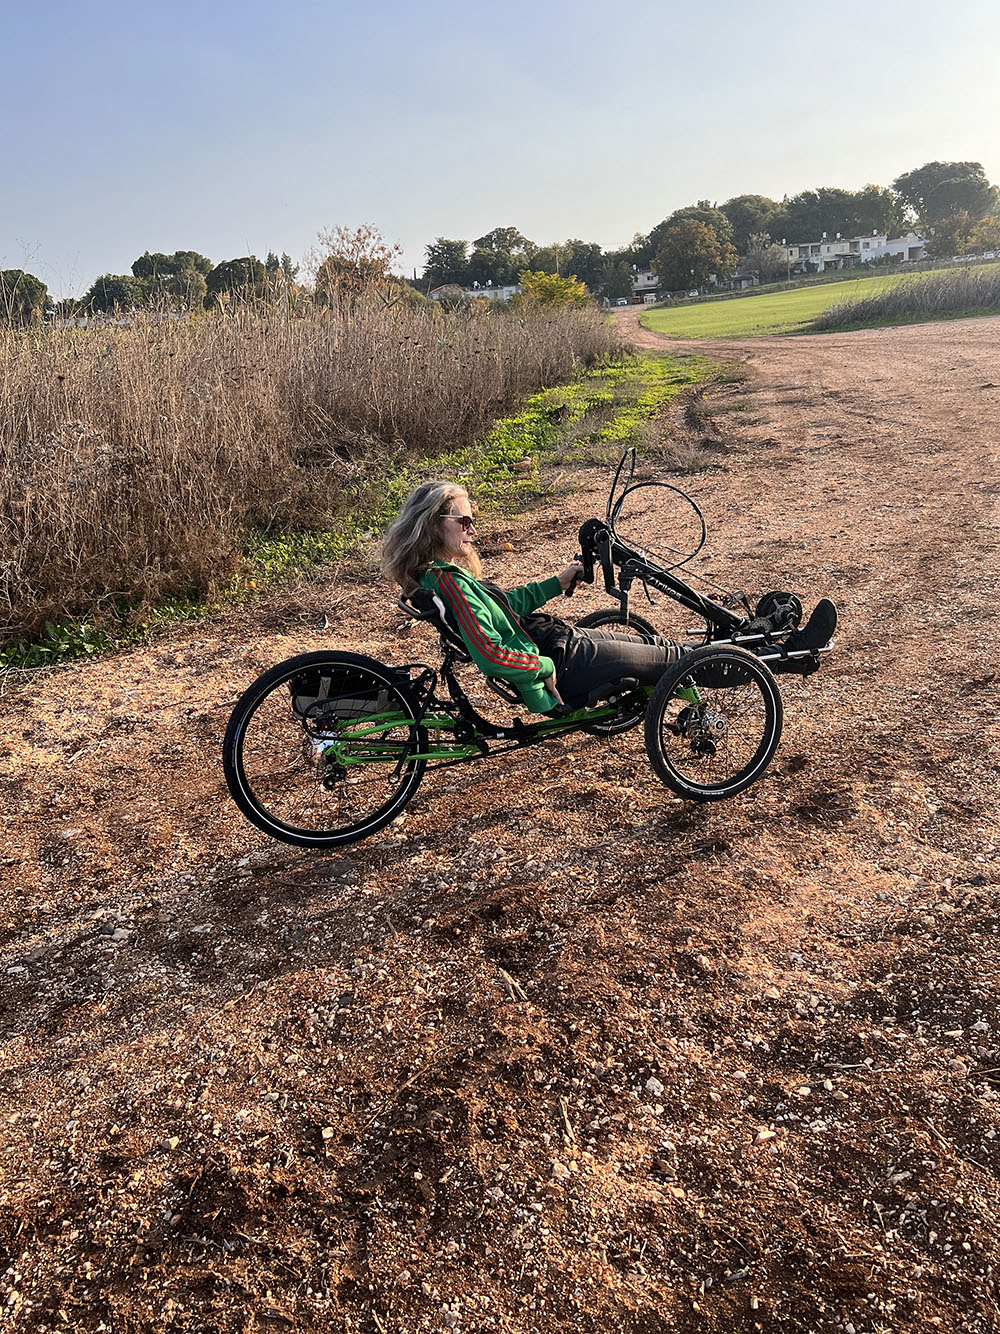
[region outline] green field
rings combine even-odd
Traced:
[[[641,323],[653,331],[683,338],[726,338],[758,336],[799,331],[820,313],[837,304],[859,300],[885,290],[905,280],[909,275],[892,275],[873,278],[852,278],[844,281],[755,296],[713,300],[684,307],[655,309],[642,313]]]

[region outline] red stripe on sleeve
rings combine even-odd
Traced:
[[[446,571],[436,571],[435,575],[441,590],[454,610],[463,631],[484,658],[497,665],[525,671],[537,671],[541,665],[537,657],[508,649],[488,638],[452,575]]]

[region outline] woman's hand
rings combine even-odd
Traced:
[[[561,586],[564,591],[572,585],[577,579],[582,578],[584,571],[584,567],[581,561],[575,559],[563,570],[557,576]]]
[[[565,704],[558,690],[556,683],[556,677],[554,673],[547,678],[543,682],[544,687],[548,692],[552,696],[557,700],[559,704]]]

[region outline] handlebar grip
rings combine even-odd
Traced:
[[[573,597],[577,584],[582,580],[586,580],[586,567],[584,572],[574,578],[564,592],[564,597]],[[584,561],[584,558],[578,553],[573,560]],[[591,577],[587,582],[592,582],[592,570]]]

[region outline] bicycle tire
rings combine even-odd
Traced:
[[[615,629],[634,633],[640,638],[649,642],[655,641],[659,636],[652,624],[640,616],[630,613],[627,618],[619,610],[611,609],[590,613],[576,622],[574,628]],[[601,737],[611,737],[621,735],[637,727],[643,720],[645,709],[644,703],[642,708],[630,709],[619,717],[604,721],[583,725],[581,730],[590,735]]]
[[[706,646],[688,653],[665,673],[652,692],[645,714],[645,744],[653,770],[665,785],[682,798],[702,802],[721,800],[740,794],[762,775],[780,742],[784,711],[776,680],[766,665],[745,649],[729,646]]]
[[[373,659],[348,652],[322,651],[293,656],[269,670],[248,687],[234,707],[223,742],[223,770],[231,796],[245,817],[265,834],[296,846],[330,848],[367,838],[396,818],[414,794],[425,772],[426,760],[406,758],[427,751],[427,730],[416,725],[417,705],[406,676]]]
[[[590,613],[575,623],[575,628],[612,628],[633,629],[644,639],[654,640],[660,637],[655,627],[641,616],[630,612],[626,618],[620,610],[610,609]]]

